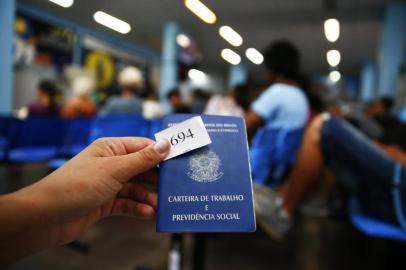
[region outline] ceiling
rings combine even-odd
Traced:
[[[242,46],[235,49],[240,55],[244,55],[245,48],[254,47],[261,51],[269,42],[281,38],[290,40],[299,47],[303,55],[302,68],[304,72],[310,75],[319,75],[328,73],[328,65],[325,58],[325,54],[328,49],[339,49],[342,55],[340,70],[347,74],[357,74],[365,61],[376,58],[380,35],[385,0],[229,0],[203,0],[216,14],[218,19],[215,25],[209,25],[202,22],[183,6],[183,0],[76,0],[73,6],[67,9],[62,8],[46,0],[21,0],[21,2],[39,7],[43,9],[101,31],[105,31],[145,47],[160,51],[162,31],[164,23],[168,21],[177,21],[195,36],[203,51],[203,60],[200,69],[215,72],[226,72],[228,65],[220,56],[220,52],[224,47],[232,47],[218,35],[218,28],[222,25],[229,25],[242,35],[244,42]],[[132,27],[132,31],[128,35],[123,36],[107,29],[94,22],[92,18],[93,12],[101,10],[127,21]],[[329,43],[325,38],[323,32],[323,21],[330,16],[338,18],[340,22],[341,32],[340,39],[334,44]],[[259,69],[242,57],[253,72]]]

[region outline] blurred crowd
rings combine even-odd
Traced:
[[[71,95],[68,97],[63,97],[62,91],[58,88],[56,83],[48,80],[41,81],[37,86],[36,99],[26,106],[24,116],[44,116],[69,118],[115,115],[130,115],[134,114],[142,116],[147,119],[159,118],[168,113],[220,114],[220,115],[243,116],[249,107],[251,97],[247,86],[243,85],[239,85],[232,89],[225,95],[213,95],[210,91],[197,88],[191,90],[190,98],[183,97],[180,88],[176,88],[170,89],[166,95],[167,102],[171,107],[165,110],[164,105],[160,102],[156,93],[152,92],[147,95],[141,95],[141,90],[144,85],[144,79],[141,71],[137,67],[129,66],[123,69],[118,75],[117,81],[120,88],[120,94],[111,96],[102,104],[98,104],[94,101],[93,96],[95,85],[92,79],[84,76],[75,78],[71,86]]]
[[[253,180],[255,184],[256,208],[259,223],[274,235],[282,236],[289,229],[296,211],[311,187],[322,180],[322,190],[317,197],[314,209],[309,212],[327,213],[326,206],[329,197],[338,182],[351,192],[361,198],[370,214],[391,222],[397,222],[394,214],[386,214],[391,208],[390,190],[383,195],[376,191],[390,187],[390,182],[393,177],[392,167],[399,165],[402,173],[406,169],[406,125],[395,114],[393,108],[394,100],[386,96],[363,104],[356,104],[326,95],[326,91],[321,91],[320,86],[310,81],[304,76],[300,67],[301,56],[299,50],[287,40],[281,40],[270,44],[264,53],[264,63],[267,73],[267,86],[238,85],[227,91],[222,95],[199,89],[191,90],[191,98],[185,100],[179,87],[171,89],[166,93],[166,100],[170,107],[169,111],[159,100],[154,92],[141,99],[140,90],[144,84],[143,74],[138,68],[130,66],[123,69],[117,76],[121,95],[110,96],[104,104],[96,104],[92,98],[94,83],[86,77],[76,79],[72,85],[72,96],[64,100],[55,84],[49,81],[40,82],[37,89],[37,99],[27,106],[28,116],[57,116],[68,118],[129,114],[140,115],[147,119],[159,118],[168,113],[180,113],[209,114],[244,117],[250,142]]]

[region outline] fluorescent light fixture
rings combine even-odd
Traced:
[[[329,74],[329,78],[332,82],[336,83],[337,82],[341,79],[341,75],[340,72],[335,70],[336,71],[331,71]]]
[[[234,30],[229,26],[223,26],[219,28],[219,33],[221,37],[222,37],[232,45],[237,47],[241,45],[242,45],[243,41],[242,37]]]
[[[205,81],[206,77],[206,74],[203,72],[199,70],[195,69],[191,69],[188,71],[188,75],[189,79],[194,80],[192,81],[200,82]]]
[[[198,0],[185,0],[184,2],[186,7],[202,20],[207,23],[210,24],[214,24],[216,21],[216,15],[206,6],[200,1]]]
[[[117,18],[106,13],[101,11],[97,11],[93,16],[94,20],[100,24],[118,32],[122,34],[126,34],[130,32],[131,31],[131,27],[128,23]]]
[[[248,48],[245,53],[246,57],[252,62],[257,65],[261,65],[264,60],[264,58],[263,56],[259,51],[254,48]]]
[[[233,50],[229,49],[223,49],[221,52],[221,57],[228,62],[233,65],[238,65],[241,61],[241,57],[236,53]]]
[[[340,62],[341,60],[341,56],[339,51],[337,50],[329,50],[327,53],[327,60],[328,64],[332,67],[336,67]]]
[[[329,19],[327,19],[324,23],[324,29],[325,35],[328,41],[333,42],[337,41],[339,37],[340,33],[340,25],[338,20],[333,18]]]
[[[75,0],[49,0],[49,1],[54,3],[62,7],[67,8],[71,7],[73,5],[74,1]]]
[[[176,41],[178,45],[184,48],[186,48],[190,46],[191,42],[190,38],[184,34],[178,34],[176,38]]]

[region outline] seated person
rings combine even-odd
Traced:
[[[190,110],[185,104],[182,99],[180,92],[177,88],[173,88],[167,95],[167,98],[170,104],[173,113],[188,113],[192,112]]]
[[[299,84],[300,64],[300,55],[297,49],[291,43],[284,41],[278,41],[269,45],[264,55],[264,61],[267,71],[268,80],[270,85],[253,103],[246,117],[247,130],[249,135],[254,135],[256,130],[260,127],[264,126],[272,128],[282,128],[291,129],[302,128],[306,125],[309,115],[309,107],[307,99]]]
[[[392,113],[393,103],[393,99],[386,97],[381,98],[371,102],[366,105],[365,111],[366,115],[375,121],[382,129],[383,133],[380,140],[386,144],[396,144],[400,146],[404,149],[406,149],[406,140],[404,139],[406,135],[406,125],[403,123],[396,117]]]
[[[202,114],[204,111],[207,103],[210,98],[210,93],[201,89],[198,88],[193,90],[192,99],[192,100],[189,107],[190,107],[191,113],[198,114]]]
[[[146,119],[154,119],[162,117],[165,114],[162,106],[158,99],[158,97],[153,93],[151,93],[143,103],[143,117]]]
[[[217,115],[233,116],[237,116],[244,117],[244,109],[241,104],[239,104],[240,99],[238,98],[244,94],[245,100],[247,99],[247,89],[244,85],[240,85],[232,89],[226,96],[215,95],[211,97],[206,106],[204,113],[206,114]]]
[[[284,141],[274,136],[276,130],[285,132],[298,130],[301,131],[306,125],[308,121],[310,111],[308,102],[305,93],[300,87],[299,83],[300,75],[300,55],[297,49],[293,45],[286,41],[278,41],[269,45],[264,54],[264,61],[267,71],[268,80],[270,85],[253,103],[245,118],[247,127],[248,136],[251,137],[255,134],[252,144],[251,150],[255,149],[255,152],[251,151],[251,160],[253,180],[261,183],[268,181],[269,175],[273,173],[267,171],[272,165],[272,158],[280,155],[274,151],[277,141]],[[286,160],[293,160],[300,143],[300,138],[286,154]],[[282,142],[279,148],[283,153],[285,150]],[[284,169],[277,169],[279,175],[283,174]],[[268,157],[267,161],[261,157]]]
[[[260,225],[273,236],[280,238],[287,232],[292,222],[292,218],[307,192],[312,188],[325,168],[329,168],[335,176],[350,192],[358,197],[368,215],[393,223],[397,222],[392,203],[392,182],[396,164],[401,165],[401,190],[405,191],[406,169],[406,153],[397,147],[374,143],[345,121],[336,118],[327,113],[317,116],[305,134],[302,145],[299,151],[296,165],[275,195],[269,188],[262,186],[255,186],[255,199],[258,218]]]
[[[82,76],[75,79],[72,86],[73,97],[66,101],[61,111],[61,116],[65,118],[91,117],[95,115],[97,109],[95,104],[90,96],[94,89],[94,81],[88,77]]]
[[[121,88],[121,96],[114,96],[110,97],[105,105],[99,110],[99,115],[110,115],[131,114],[142,115],[143,111],[143,103],[141,99],[137,96],[137,93],[143,85],[144,80],[143,79],[141,71],[137,68],[129,66],[131,67],[127,67],[121,71],[118,77],[118,81]]]
[[[37,100],[33,102],[28,105],[28,116],[58,116],[60,109],[57,102],[58,95],[60,94],[55,84],[49,81],[44,80],[39,83],[37,87]]]

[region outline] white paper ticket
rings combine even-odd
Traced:
[[[209,144],[212,142],[207,131],[202,119],[200,116],[196,116],[159,132],[155,134],[155,140],[166,139],[170,141],[171,147],[170,153],[168,155],[165,160],[172,158]]]

